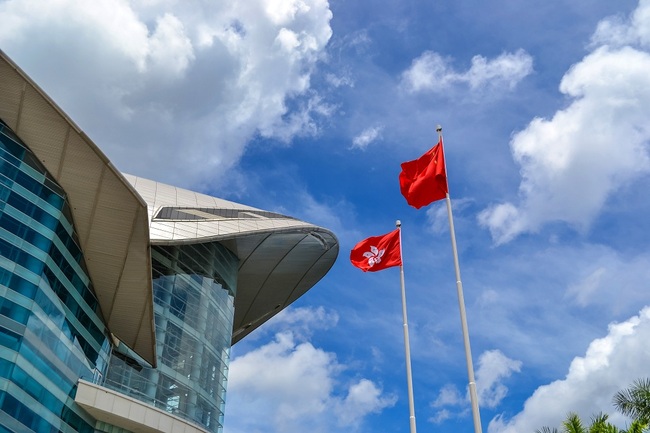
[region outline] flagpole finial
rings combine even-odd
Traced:
[[[443,132],[442,131],[442,127],[441,125],[437,125],[436,127],[436,131],[439,133]]]
[[[401,227],[401,222],[400,220],[396,220],[396,227],[399,228]]]

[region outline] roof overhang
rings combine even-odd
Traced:
[[[0,117],[32,151],[67,194],[74,222],[85,260],[104,319],[110,332],[155,367],[155,335],[152,294],[151,255],[149,245],[149,228],[146,204],[103,153],[41,89],[0,50]]]
[[[239,265],[232,339],[233,345],[301,296],[316,284],[332,267],[338,255],[339,245],[336,236],[329,230],[289,217],[130,175],[124,175],[148,204],[148,209],[151,221],[150,232],[152,245],[176,245],[218,242],[225,246],[239,258]],[[162,212],[174,217],[160,218]],[[171,208],[175,211],[161,212],[165,208]]]
[[[238,275],[238,289],[235,301],[235,313],[233,327],[232,344],[236,343],[296,300],[314,286],[331,268],[337,257],[339,249],[337,238],[330,232],[316,227],[311,228],[298,227],[281,230],[253,233],[220,240],[221,243],[235,253],[241,259]]]

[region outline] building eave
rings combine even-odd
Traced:
[[[130,175],[125,175],[148,204],[149,215],[151,222],[150,233],[152,245],[177,245],[219,242],[235,254],[239,260],[238,277],[232,338],[233,344],[245,337],[308,291],[329,271],[338,256],[339,246],[336,236],[329,230],[297,219],[265,211],[255,208]],[[205,219],[189,220],[156,218],[164,207],[172,207],[190,214],[203,215]],[[218,210],[217,214],[227,216],[210,218],[209,210]]]
[[[155,333],[152,294],[151,255],[149,244],[149,229],[146,203],[142,199],[103,153],[57,105],[19,68],[0,49],[0,117],[31,150],[66,192],[75,226],[88,270],[106,325],[110,332],[155,367]]]

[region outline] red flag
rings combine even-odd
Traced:
[[[402,266],[400,243],[400,237],[399,228],[382,236],[371,237],[364,240],[355,245],[350,254],[350,260],[352,264],[365,272],[369,271],[373,272],[396,266]]]
[[[401,164],[402,170],[399,176],[401,194],[406,198],[408,204],[418,209],[435,201],[445,198],[448,191],[447,181],[442,140],[441,138],[436,145],[418,159],[411,161],[405,162]]]

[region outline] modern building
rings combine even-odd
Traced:
[[[230,347],[312,288],[330,269],[338,254],[338,242],[333,232],[297,219],[120,173],[102,151],[0,50],[0,433],[89,432],[220,432],[223,420]]]

